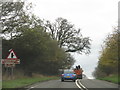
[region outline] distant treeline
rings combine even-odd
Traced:
[[[9,49],[13,49],[16,53],[18,57],[20,60],[20,64],[16,65],[16,69],[21,70],[23,70],[25,75],[32,75],[32,73],[37,73],[50,75],[57,74],[59,69],[68,68],[69,68],[73,65],[75,61],[74,59],[69,52],[76,52],[81,53],[83,52],[87,54],[90,52],[90,41],[89,37],[83,37],[81,36],[79,28],[77,31],[74,27],[74,25],[70,24],[67,20],[59,17],[53,25],[50,21],[43,21],[31,13],[30,7],[33,5],[29,4],[26,7],[24,2],[6,2],[1,4],[2,6],[2,12],[1,21],[3,26],[2,33],[0,34],[3,39],[2,42],[3,49],[2,50],[2,58],[5,59],[8,54]],[[4,65],[3,64],[3,74],[5,71]]]
[[[98,66],[96,68],[94,73],[93,74],[96,78],[105,77],[107,76],[118,75],[119,71],[119,68],[118,70],[120,63],[120,49],[119,51],[120,47],[120,31],[117,29],[115,27],[113,33],[108,35],[105,40],[102,46],[102,51],[101,49],[99,59]]]

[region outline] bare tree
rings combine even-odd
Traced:
[[[81,53],[83,52],[87,54],[90,53],[90,41],[89,37],[83,37],[80,31],[80,29],[76,30],[78,29],[75,29],[74,25],[68,22],[67,19],[59,18],[58,17],[54,23],[52,23],[49,21],[46,22],[45,26],[47,33],[48,31],[52,39],[54,39],[58,41],[58,44],[60,48],[65,48],[66,52],[76,52]]]

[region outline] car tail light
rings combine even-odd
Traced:
[[[61,75],[64,76],[64,74]]]
[[[76,75],[71,75],[74,77]]]

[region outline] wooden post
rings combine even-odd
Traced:
[[[14,70],[15,64],[12,64],[11,69],[11,79],[14,79]]]
[[[6,72],[5,70],[6,73],[5,74],[8,78],[8,67],[6,67]]]
[[[11,67],[11,79],[13,79],[13,69],[15,68]]]

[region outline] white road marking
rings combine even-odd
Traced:
[[[78,81],[80,85],[81,86],[86,90],[88,90],[81,82],[79,79]]]
[[[38,85],[33,86],[35,87],[31,87],[26,90],[29,90],[38,86]]]
[[[75,82],[77,86],[77,87],[81,89],[81,88],[78,84],[78,82],[77,84],[78,78]]]
[[[34,88],[40,85],[34,85],[34,87],[30,87],[30,88]]]

